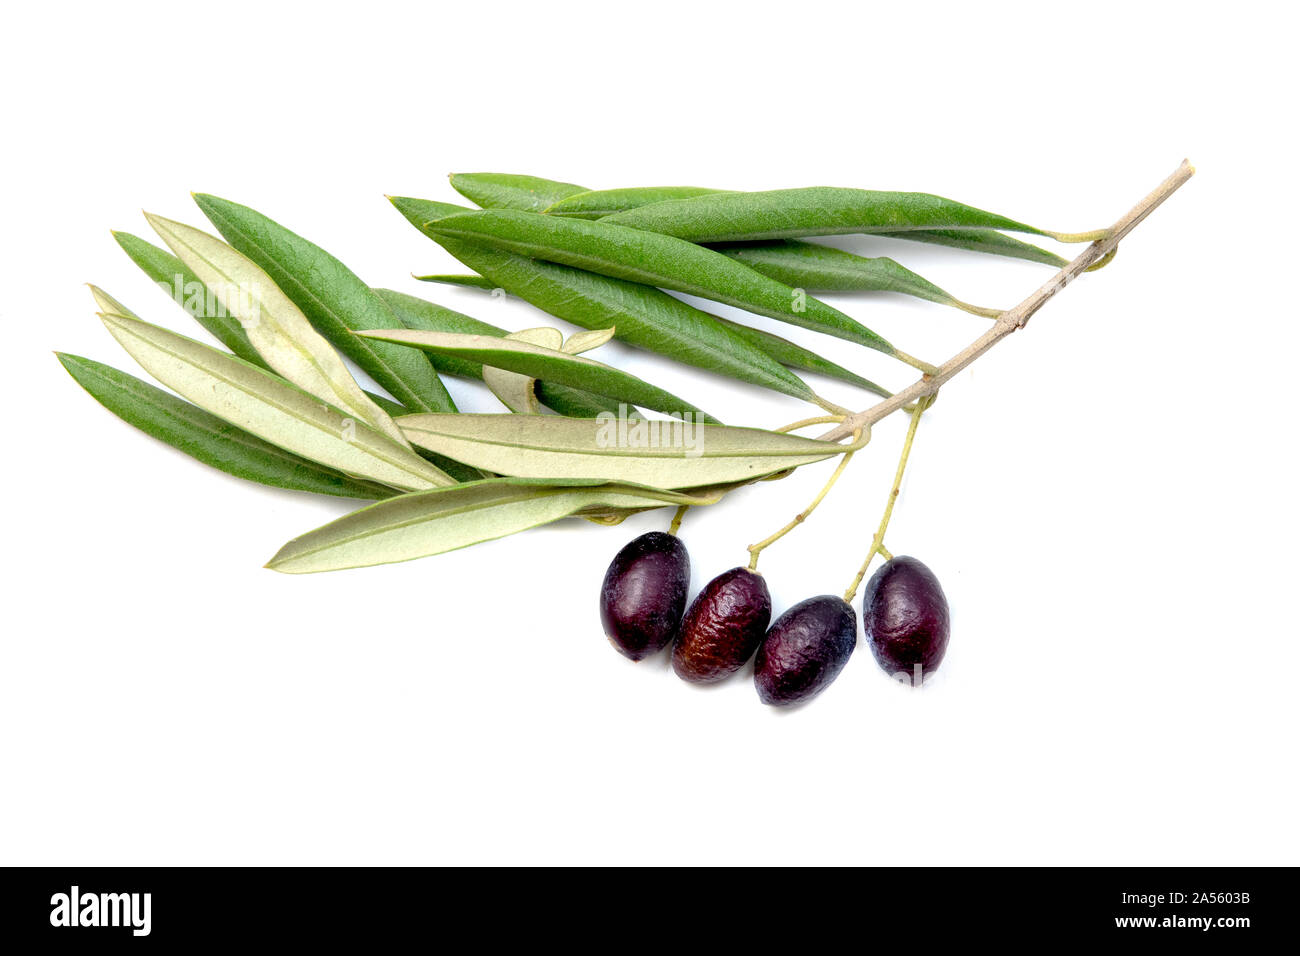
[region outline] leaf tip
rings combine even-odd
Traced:
[[[292,542],[284,546],[263,565],[263,569],[273,571],[284,574],[297,574],[302,572],[293,568],[293,557],[285,554],[285,550]]]
[[[167,228],[172,221],[152,213],[147,210],[142,209],[141,212],[147,223],[157,232],[161,235]]]

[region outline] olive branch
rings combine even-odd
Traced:
[[[600,591],[604,633],[634,661],[674,643],[673,668],[685,681],[719,681],[755,657],[755,687],[764,703],[783,706],[809,699],[833,681],[858,643],[853,600],[877,553],[887,561],[865,585],[863,631],[880,667],[918,683],[942,661],[950,634],[948,604],[935,574],[913,556],[891,554],[885,539],[921,417],[945,383],[1014,331],[1078,276],[1106,264],[1128,233],[1194,174],[1187,161],[1109,229],[1080,233],[1054,232],[931,194],[820,187],[747,193],[681,187],[599,191],[532,177],[490,174],[452,178],[482,209],[390,196],[403,216],[476,274],[425,278],[514,294],[582,330],[568,335],[551,325],[511,332],[416,297],[369,286],[332,255],[250,208],[201,193],[194,198],[223,239],[179,222],[145,215],[170,252],[128,234],[114,234],[128,255],[175,299],[180,288],[222,308],[186,310],[226,351],[145,321],[100,288],[90,287],[102,322],[118,343],[171,393],[90,359],[60,354],[61,363],[90,394],[125,421],[214,467],[261,484],[375,502],[285,543],[266,566],[292,574],[371,566],[444,553],[571,517],[612,525],[640,512],[676,507],[668,532],[643,533],[615,556]],[[901,409],[911,417],[888,498],[868,552],[845,594],[810,597],[788,609],[769,627],[772,599],[757,566],[762,552],[803,524],[826,498],[878,421]],[[838,457],[833,472],[812,501],[778,530],[748,547],[749,562],[714,578],[686,611],[690,559],[677,533],[688,508],[716,503],[732,490]],[[1005,311],[969,305],[888,257],[869,258],[796,238],[862,232],[1057,265],[1060,271],[1017,306]],[[775,429],[728,426],[663,388],[584,355],[614,339],[816,405],[825,413]],[[840,310],[805,293],[809,289],[904,293],[994,319],[983,334],[939,367],[911,356]],[[921,378],[896,394],[777,335],[704,313],[667,292],[691,294],[868,347],[918,369]],[[856,414],[817,395],[794,369],[851,382],[883,399]],[[457,407],[440,374],[480,380],[507,411],[466,414]],[[1006,233],[1090,243],[1072,262]],[[388,395],[365,391],[343,358],[363,369]],[[792,433],[835,423],[819,440]],[[667,414],[651,424],[638,409]]]

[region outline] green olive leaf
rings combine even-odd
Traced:
[[[332,346],[315,329],[299,309],[258,265],[224,242],[196,228],[146,213],[146,219],[172,251],[181,259],[239,323],[249,341],[272,370],[309,393],[360,419],[398,442],[405,442],[390,416],[366,396]]]
[[[864,345],[930,372],[933,368],[907,355],[849,316],[798,289],[787,286],[713,250],[688,241],[650,231],[613,224],[612,219],[595,221],[569,219],[513,210],[492,209],[451,214],[424,224],[421,229],[434,238],[485,245],[530,258],[541,259],[623,280],[699,296]],[[470,263],[474,270],[493,278],[491,272]]]
[[[654,508],[670,504],[708,504],[719,500],[721,492],[705,495],[685,495],[624,483],[523,481],[512,478],[498,478],[420,493],[399,496],[355,512],[290,541],[266,565],[283,573],[308,573],[393,563],[442,553],[506,536],[589,510]]]
[[[390,201],[409,221],[462,262],[487,278],[491,288],[500,288],[565,321],[593,331],[614,326],[618,340],[702,369],[810,401],[816,400],[810,387],[769,355],[733,334],[715,317],[653,287],[471,243],[434,235],[423,227],[432,220],[466,211],[461,207],[405,197],[390,197]]]
[[[813,291],[853,292],[862,291],[898,293],[950,306],[988,318],[997,318],[1000,310],[969,305],[888,257],[866,257],[836,248],[809,242],[785,240],[750,244],[732,244],[714,247],[719,251],[761,273],[788,285]]]
[[[918,230],[903,232],[881,232],[873,234],[880,237],[920,242],[975,252],[1032,261],[1058,268],[1068,265],[1068,260],[1052,252],[994,230],[965,229],[961,230]]]
[[[392,488],[355,479],[279,448],[192,404],[124,372],[90,359],[65,353],[55,353],[63,367],[100,404],[126,422],[203,463],[240,478],[283,489],[359,499],[384,499],[394,494]]]
[[[649,203],[611,215],[602,221],[646,230],[699,243],[710,243],[784,239],[810,236],[921,230],[988,229],[1035,234],[1071,242],[1100,237],[1092,234],[1067,234],[1052,232],[932,194],[833,187],[808,187],[754,192],[715,192],[688,198]]]
[[[214,348],[127,315],[101,314],[101,319],[115,339],[158,381],[208,412],[290,452],[343,472],[403,490],[421,490],[455,483],[453,479],[401,444],[267,371]]]
[[[534,211],[539,211],[570,195],[585,192],[584,187],[525,175],[486,173],[469,173],[465,174],[452,174],[449,178],[452,188],[482,208],[516,208]]]
[[[490,366],[616,398],[624,402],[669,413],[682,414],[689,413],[705,421],[717,421],[696,407],[673,395],[619,369],[582,357],[524,342],[488,336],[430,332],[404,329],[362,331],[357,334],[466,359]]]
[[[549,416],[420,414],[397,419],[412,443],[493,473],[529,478],[600,479],[635,482],[661,488],[682,488],[745,481],[841,454],[846,446],[764,430],[700,424],[691,420],[646,421],[629,422],[611,416],[593,421]]]
[[[483,366],[483,380],[496,397],[512,411],[521,414],[543,414],[535,392],[536,378],[493,367]],[[504,338],[555,350],[560,349],[563,344],[563,334],[557,329],[548,326],[511,333]]]
[[[545,209],[548,214],[594,219],[659,202],[682,199],[726,191],[705,189],[697,187],[635,187],[628,188],[570,193]],[[1067,264],[1067,260],[1058,255],[991,229],[964,228],[959,230],[910,230],[905,232],[877,231],[876,236],[937,244],[965,250],[1033,261],[1059,268]],[[510,204],[511,195],[502,193],[502,202],[490,204],[536,211],[534,205]],[[458,282],[462,284],[478,284],[468,281],[460,281],[471,277],[441,276],[428,278],[432,281]],[[546,181],[535,177],[521,177],[535,182],[538,193],[547,193]],[[801,283],[786,283],[801,288],[811,288]],[[490,282],[479,287],[491,288]],[[568,184],[553,184],[570,188]]]
[[[490,292],[500,288],[495,282],[483,276],[475,274],[430,274],[414,276],[420,281],[430,282],[477,289]],[[501,292],[507,292],[501,288]]]
[[[257,264],[298,307],[319,333],[408,409],[419,411],[456,411],[455,406],[431,363],[421,354],[352,336],[354,330],[392,327],[397,321],[381,299],[354,273],[334,256],[253,209],[208,194],[195,194],[196,203],[229,244]]]
[[[858,386],[872,393],[885,398],[893,396],[889,390],[791,341],[764,330],[757,329],[722,317],[717,318],[734,333],[745,339],[755,347],[761,349],[784,365],[801,370],[814,372]]]
[[[690,186],[669,186],[665,187],[638,187],[601,190],[590,190],[574,193],[556,201],[543,210],[546,214],[566,217],[588,219],[599,219],[652,203],[692,198],[726,191]]]

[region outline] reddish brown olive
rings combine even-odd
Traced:
[[[849,659],[856,645],[856,616],[851,606],[838,596],[822,595],[801,602],[788,610],[773,623],[759,648],[755,662],[755,685],[762,703],[779,706],[792,704],[811,699],[833,682]]]
[[[652,531],[636,538],[619,551],[606,572],[600,596],[600,612],[605,634],[616,649],[633,661],[638,661],[664,648],[677,636],[689,588],[690,562],[686,548],[675,535]]]
[[[767,585],[761,575],[744,567],[737,567],[723,573],[708,583],[690,606],[672,652],[672,666],[678,676],[689,682],[706,683],[722,680],[742,667],[750,659],[761,642],[771,618],[771,601]]]
[[[937,578],[925,564],[910,556],[898,556],[891,559],[872,576],[865,591],[863,609],[866,639],[877,662],[887,673],[905,676],[915,684],[938,668],[946,652],[950,635],[950,615],[948,603]]]

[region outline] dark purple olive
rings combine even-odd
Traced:
[[[863,609],[866,639],[877,662],[888,674],[904,674],[918,686],[923,677],[937,669],[945,654],[950,634],[950,617],[948,604],[938,580],[925,564],[910,556],[899,556],[891,559],[872,576],[865,591]]]
[[[839,674],[856,646],[856,616],[851,606],[838,596],[822,595],[801,602],[788,610],[773,623],[758,650],[755,665],[755,683],[760,699],[770,705],[787,705],[810,699],[826,688]]]
[[[600,596],[600,611],[605,633],[616,649],[635,662],[657,652],[669,644],[677,635],[685,606],[690,576],[690,562],[686,548],[675,535],[659,532],[650,532],[640,536],[629,543],[617,554],[606,572]]]
[[[771,618],[771,599],[762,575],[743,566],[727,571],[710,581],[695,599],[687,612],[672,653],[672,666],[677,675],[686,681],[704,683],[722,680],[742,667],[754,653],[761,642]]]

